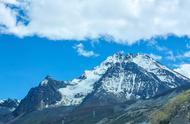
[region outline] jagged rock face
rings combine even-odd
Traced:
[[[56,104],[56,102],[61,100],[62,97],[61,96],[60,92],[58,92],[58,89],[65,86],[66,85],[65,82],[53,80],[52,78],[48,77],[46,77],[40,84],[39,86],[31,89],[26,97],[22,100],[21,101],[20,105],[18,107],[14,112],[15,115],[18,115],[22,113],[29,112],[36,110],[40,110],[46,108],[50,105],[52,105]]]
[[[93,69],[89,71],[85,71],[83,75],[76,79],[69,81],[57,81],[52,79],[48,77],[43,80],[39,86],[31,89],[27,96],[23,99],[18,107],[15,112],[17,114],[28,112],[45,108],[51,106],[68,106],[79,105],[82,103],[99,103],[103,104],[112,103],[120,103],[132,100],[140,99],[146,99],[151,98],[162,93],[171,89],[190,84],[190,80],[187,78],[173,71],[162,65],[146,55],[140,54],[133,54],[125,55],[121,53],[117,53],[109,57],[98,66]]]
[[[19,101],[15,99],[7,99],[5,100],[0,100],[0,107],[4,107],[12,109],[18,107],[19,103]]]
[[[0,120],[1,122],[2,118],[4,119],[6,118],[2,116],[9,114],[17,108],[19,104],[19,100],[13,99],[7,99],[5,100],[0,100]]]

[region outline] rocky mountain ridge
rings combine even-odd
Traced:
[[[147,55],[143,54],[130,54],[126,55],[123,53],[117,53],[109,57],[98,66],[90,70],[85,71],[79,78],[74,79],[70,81],[58,81],[48,76],[36,87],[31,89],[28,94],[21,102],[19,106],[15,111],[15,115],[51,107],[66,106],[77,106],[83,104],[108,104],[121,103],[126,102],[132,100],[144,99],[148,99],[163,93],[171,89],[190,84],[190,80],[174,71],[162,65]]]

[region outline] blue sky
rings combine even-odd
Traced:
[[[1,83],[0,88],[0,98],[8,98],[8,97],[21,99],[25,96],[30,88],[38,85],[41,80],[47,75],[50,75],[56,79],[61,80],[69,80],[75,78],[79,76],[86,70],[91,69],[96,66],[109,56],[117,52],[122,51],[126,53],[144,53],[157,56],[158,61],[171,68],[177,68],[177,66],[183,63],[190,63],[190,58],[177,58],[177,56],[183,55],[188,49],[188,44],[190,44],[190,40],[186,37],[179,37],[172,35],[164,38],[160,37],[145,41],[141,41],[131,45],[118,44],[113,41],[108,41],[104,38],[97,39],[96,41],[91,42],[90,40],[78,41],[55,41],[49,40],[45,38],[33,37],[27,37],[22,39],[11,35],[0,35],[0,54],[1,58],[0,65],[0,79]],[[99,56],[87,56],[89,57],[79,55],[75,47],[79,44],[83,44],[85,51],[93,51]],[[171,50],[175,57],[170,59],[170,54],[166,53]]]
[[[20,99],[24,97],[31,87],[37,86],[46,75],[50,75],[56,79],[61,80],[69,80],[80,76],[86,70],[91,69],[99,64],[109,56],[117,52],[122,51],[126,53],[141,53],[148,54],[163,64],[190,78],[190,27],[189,29],[190,21],[190,0],[124,0],[120,1],[116,0],[81,0],[56,0],[56,2],[52,0],[0,0],[0,87],[0,99],[9,98],[16,98]]]

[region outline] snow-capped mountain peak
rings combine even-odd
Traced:
[[[113,55],[108,57],[102,64],[111,63],[113,64],[118,63],[124,62],[126,60],[126,56],[123,52],[119,52],[114,54]]]
[[[51,78],[47,77],[42,81],[38,87],[32,89],[26,97],[21,101],[20,105],[16,111],[16,113],[21,113],[25,111],[30,111],[37,108],[44,108],[41,103],[44,103],[45,108],[51,106],[67,106],[80,105],[81,103],[96,102],[101,101],[101,103],[120,102],[124,102],[133,99],[145,99],[150,98],[165,92],[171,89],[190,84],[190,80],[168,68],[162,65],[156,61],[152,58],[145,54],[130,54],[126,55],[120,52],[110,56],[98,66],[95,67],[91,70],[87,70],[78,78],[74,79],[70,81],[58,81]],[[33,107],[29,110],[25,106],[25,104],[33,104]]]
[[[57,103],[57,104],[68,105],[77,105],[83,102],[83,99],[89,94],[95,91],[95,85],[97,82],[101,83],[102,87],[100,89],[104,90],[110,93],[111,92],[118,95],[119,94],[125,90],[128,89],[129,92],[125,94],[127,98],[131,98],[130,97],[135,94],[131,91],[133,90],[136,92],[142,92],[140,87],[146,87],[145,84],[148,87],[154,87],[152,92],[151,95],[147,93],[146,99],[154,95],[156,95],[156,93],[161,85],[165,85],[163,87],[171,88],[175,88],[180,85],[180,80],[176,81],[176,77],[180,78],[183,78],[183,76],[179,75],[176,76],[176,73],[164,66],[163,66],[156,61],[152,58],[145,54],[131,54],[125,55],[124,53],[120,52],[110,56],[98,66],[93,69],[94,70],[89,70],[85,71],[83,75],[79,78],[75,79],[69,83],[73,85],[69,85],[63,88],[58,89],[62,95],[62,100]],[[136,97],[140,97],[140,95],[136,93]],[[135,69],[140,72],[134,72]],[[141,75],[137,74],[141,72]],[[148,80],[146,80],[142,78],[146,78]],[[147,77],[145,77],[141,76],[143,75]],[[151,83],[149,84],[147,85],[147,83]],[[116,73],[114,72],[117,71]]]
[[[49,84],[48,83],[51,79],[52,81],[52,77],[48,75],[44,78],[45,79],[41,81],[40,84],[41,86],[45,86]]]
[[[66,87],[59,89],[59,90],[62,95],[62,100],[57,103],[57,104],[72,105],[80,104],[85,97],[94,90],[93,87],[94,87],[94,83],[98,81],[113,64],[117,63],[121,63],[125,61],[126,56],[122,53],[117,53],[112,56],[109,57],[103,62],[98,66],[96,67],[92,70],[86,70],[82,76],[80,78],[74,79],[69,83],[72,85],[69,85]]]
[[[68,87],[60,88],[59,90],[62,95],[62,100],[57,103],[57,104],[72,105],[76,105],[82,103],[83,99],[90,93],[94,91],[94,84],[98,81],[99,81],[101,77],[105,74],[107,70],[115,64],[118,63],[125,63],[128,61],[127,56],[122,52],[120,52],[115,54],[111,56],[110,56],[98,66],[97,66],[91,70],[86,70],[82,76],[80,78],[74,79],[70,82],[71,85],[66,86]]]

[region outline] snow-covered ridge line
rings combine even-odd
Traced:
[[[0,100],[0,104],[2,104],[4,101],[5,100]]]
[[[125,94],[124,98],[129,99],[132,97],[141,98],[140,94],[132,94],[139,92],[146,92],[144,97],[148,98],[154,95],[158,92],[160,86],[167,88],[175,88],[180,86],[180,79],[185,80],[189,80],[181,75],[166,67],[162,65],[152,58],[145,54],[130,54],[126,55],[120,52],[110,56],[98,66],[95,67],[91,70],[87,70],[78,78],[74,79],[70,81],[57,81],[57,85],[64,83],[65,85],[58,88],[57,90],[61,95],[61,100],[57,100],[56,104],[51,104],[53,105],[47,103],[48,106],[64,106],[77,105],[81,104],[86,97],[87,96],[95,91],[95,84],[101,82],[101,89],[108,93],[113,94],[117,97],[120,97],[120,95]],[[43,87],[49,86],[49,83],[53,82],[46,77],[39,85]],[[150,88],[151,94],[147,93],[150,91],[145,91],[144,87]],[[119,72],[112,71],[115,73],[110,72],[113,67]],[[109,71],[110,75],[106,75]],[[144,79],[145,76],[148,79]],[[136,72],[133,71],[136,69]],[[104,78],[102,81],[102,77]]]
[[[74,79],[69,83],[73,85],[70,85],[64,88],[59,89],[59,90],[63,97],[63,99],[56,104],[58,104],[71,105],[75,105],[80,104],[85,97],[90,93],[93,92],[94,83],[98,81],[105,73],[109,67],[116,63],[120,63],[124,61],[125,59],[125,58],[124,54],[118,53],[111,56],[109,57],[98,66],[97,66],[91,70],[86,70],[82,76],[81,75],[82,79],[79,78],[75,79]]]
[[[107,64],[107,61],[106,61],[101,64],[101,65],[96,67],[92,70],[86,70],[82,76],[81,75],[82,79],[74,79],[69,83],[73,85],[70,85],[65,88],[63,88],[59,89],[63,97],[63,99],[59,102],[56,104],[64,104],[69,106],[70,105],[75,105],[80,104],[85,97],[90,93],[93,91],[94,83],[97,82],[110,66],[110,64],[106,65],[104,64]],[[109,57],[108,59],[110,59]]]
[[[82,76],[81,75],[82,79],[74,79],[69,83],[73,85],[70,85],[64,88],[59,89],[59,90],[62,95],[62,100],[57,103],[58,104],[71,105],[75,105],[80,104],[83,100],[89,93],[93,92],[94,88],[94,83],[98,81],[105,73],[110,67],[117,63],[122,63],[133,62],[145,69],[151,71],[152,71],[158,68],[155,64],[153,65],[152,65],[155,61],[151,58],[148,56],[144,54],[131,54],[125,55],[125,54],[120,52],[108,57],[107,59],[100,64],[101,65],[96,67],[92,70],[86,70]],[[164,80],[163,77],[160,77],[161,80]],[[161,67],[164,68],[166,67]]]
[[[12,99],[9,98],[7,99],[0,100],[0,107],[7,108],[12,112],[13,111],[14,111],[19,104],[20,102],[20,100]]]
[[[6,98],[8,99],[0,99],[0,103],[3,103],[7,101],[14,101],[18,103],[21,101],[17,99]]]
[[[152,58],[147,55],[143,56],[145,55],[140,55],[140,54],[134,58],[133,59],[132,61],[138,65],[146,70],[155,74],[158,74],[158,71],[161,69],[163,69],[175,74],[177,77],[182,78],[188,80],[186,79],[189,79],[184,76],[178,73],[177,73],[174,71],[165,66],[162,65]],[[163,81],[167,80],[163,78],[164,77],[159,76],[162,81]]]

